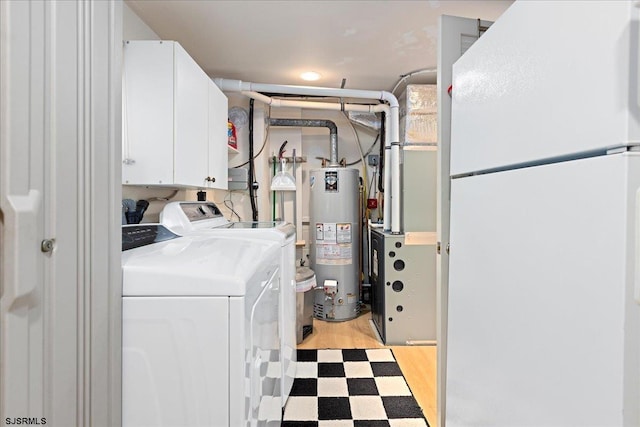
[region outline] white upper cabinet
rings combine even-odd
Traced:
[[[208,163],[208,152],[209,140],[208,135],[209,97],[208,93],[210,80],[197,64],[178,43],[174,43],[174,68],[175,72],[174,81],[175,94],[174,113],[174,175],[175,183],[180,183],[203,186],[208,182],[204,180],[209,176]]]
[[[227,124],[228,120],[227,116],[221,117],[221,111],[228,115],[228,99],[213,81],[209,80],[208,84],[209,120],[208,134],[209,136],[209,154],[208,161],[210,181],[208,185],[212,188],[224,189],[228,189],[228,133]]]
[[[123,183],[131,185],[149,185],[209,188],[227,188],[227,99],[183,48],[175,41],[127,41],[124,48],[123,101]]]

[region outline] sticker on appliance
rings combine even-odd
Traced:
[[[342,244],[341,245],[335,244],[316,244],[316,264],[329,265],[348,265],[352,264],[352,245],[350,244],[346,245]]]
[[[351,223],[336,223],[336,240],[338,244],[343,243],[351,243],[352,239],[351,228]]]
[[[336,243],[336,223],[316,223],[316,233],[318,230],[318,226],[322,226],[323,230],[323,240],[325,244]]]
[[[324,224],[322,223],[316,223],[316,241],[320,240],[324,240]]]
[[[338,175],[337,171],[326,171],[325,174],[325,192],[338,192]]]

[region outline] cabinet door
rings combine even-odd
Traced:
[[[123,101],[123,163],[122,172],[124,184],[173,184],[173,138],[174,74],[173,59],[174,43],[157,41],[131,41],[124,44]]]
[[[215,180],[209,183],[209,188],[228,189],[228,173],[227,126],[228,102],[227,98],[217,86],[209,79],[209,106],[208,125],[209,147],[208,156],[209,176]]]
[[[175,42],[175,126],[174,153],[175,157],[174,166],[174,182],[179,185],[205,187],[208,175],[208,135],[209,85],[210,80],[198,65],[179,44]]]

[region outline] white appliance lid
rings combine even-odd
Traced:
[[[211,202],[171,202],[164,207],[160,215],[160,220],[162,224],[174,232],[180,234],[191,234],[198,231],[215,229],[224,230],[271,230],[283,235],[287,238],[295,234],[295,228],[292,224],[282,221],[273,221],[255,222],[251,221],[237,222],[231,222],[225,219],[215,204]]]
[[[188,236],[153,244],[123,252],[122,257],[123,279],[123,296],[245,296],[247,286],[255,276],[265,276],[260,280],[268,280],[278,266],[281,246],[276,242],[262,239],[240,238],[231,238],[211,236]]]

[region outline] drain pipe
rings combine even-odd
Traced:
[[[296,119],[286,119],[270,118],[269,121],[270,126],[293,127],[325,127],[329,128],[330,134],[330,162],[329,167],[339,167],[338,154],[338,145],[337,126],[333,121],[327,120]]]
[[[389,110],[388,119],[389,126],[387,127],[389,134],[386,144],[385,149],[390,151],[389,162],[389,167],[385,167],[384,177],[386,186],[384,196],[384,230],[397,234],[401,234],[400,213],[400,149],[399,126],[399,105],[397,99],[392,93],[384,91],[377,91],[299,86],[253,83],[236,80],[216,78],[212,79],[220,89],[224,91],[243,92],[254,93],[258,92],[277,93],[296,95],[321,96],[344,98],[373,99],[387,102]],[[333,109],[351,111],[364,111],[359,109],[347,110],[344,104],[333,104],[337,107],[323,109]],[[256,94],[265,99],[255,98],[262,101],[271,100],[265,103],[272,105],[275,100],[260,94]],[[319,108],[316,104],[324,104],[315,101],[314,107],[307,105],[300,108]],[[302,103],[307,101],[292,101]]]

